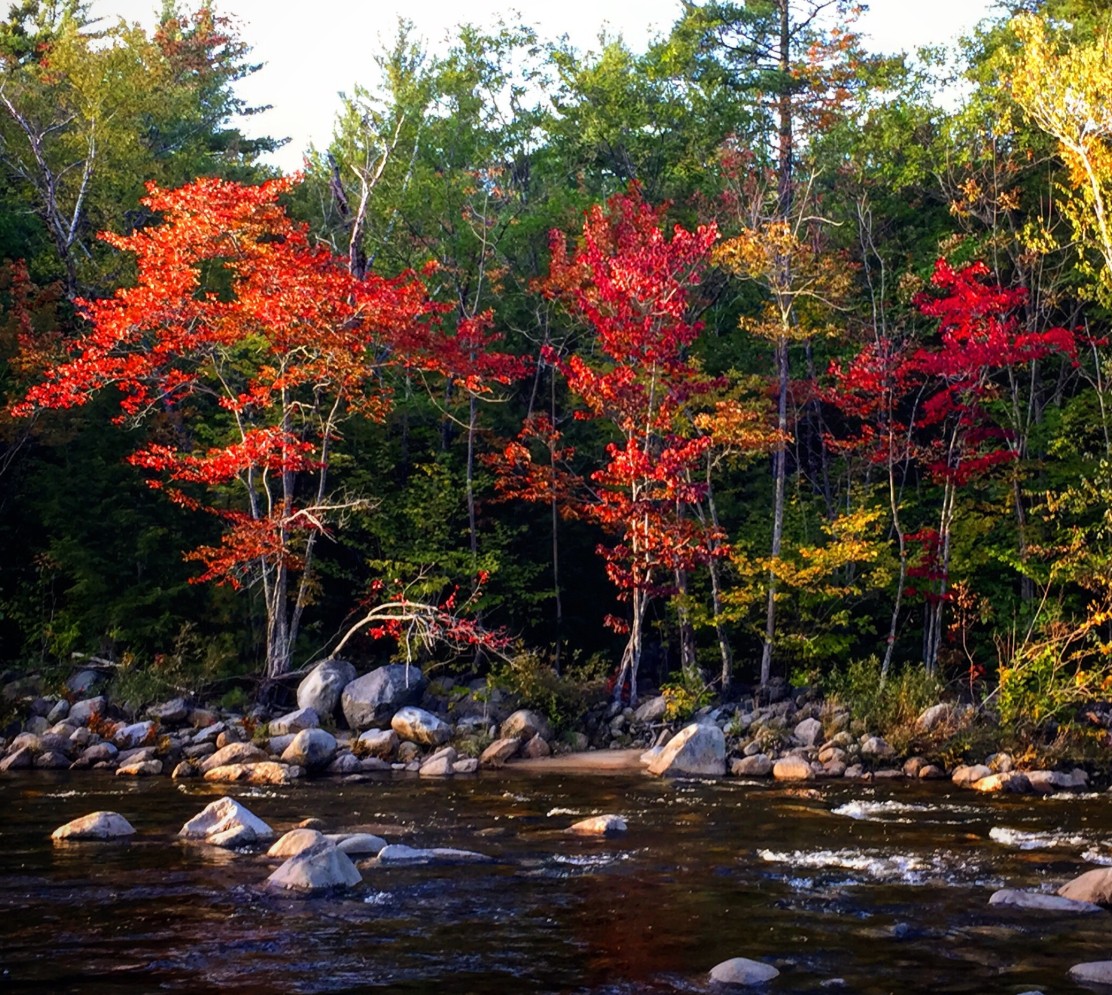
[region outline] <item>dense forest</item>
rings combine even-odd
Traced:
[[[613,39],[583,53],[522,26],[461,27],[444,53],[427,52],[403,23],[392,46],[350,71],[362,80],[337,108],[330,148],[308,151],[303,175],[280,178],[260,162],[277,141],[244,137],[250,114],[235,85],[255,68],[231,18],[214,5],[164,4],[156,30],[90,21],[81,0],[21,0],[0,26],[0,665],[15,673],[84,654],[178,681],[281,677],[336,651],[359,663],[421,657],[478,673],[521,657],[560,673],[610,673],[615,694],[635,694],[639,678],[700,693],[782,677],[805,684],[869,659],[879,677],[913,668],[1034,722],[1104,694],[1112,676],[1112,341],[1112,11],[1101,0],[1015,0],[952,53],[878,56],[861,45],[849,0],[751,0],[684,4],[670,33],[640,53]]]

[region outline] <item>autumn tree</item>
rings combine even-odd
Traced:
[[[314,550],[360,498],[330,491],[330,472],[344,421],[355,414],[378,420],[390,409],[391,392],[382,379],[389,366],[406,363],[393,344],[429,332],[436,312],[416,276],[354,279],[343,263],[289,220],[278,199],[291,188],[288,179],[251,188],[220,180],[201,180],[173,192],[152,186],[144,202],[163,222],[128,235],[104,235],[109,245],[135,256],[138,282],[106,299],[80,302],[91,327],[68,346],[69,358],[48,370],[44,382],[29,391],[19,410],[78,407],[108,387],[118,394],[120,424],[148,423],[152,439],[129,459],[150,474],[150,484],[184,507],[211,512],[225,525],[221,541],[186,553],[203,568],[196,580],[260,589],[266,616],[266,676],[273,677],[289,670],[304,611],[314,600]]]

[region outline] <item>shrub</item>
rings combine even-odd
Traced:
[[[488,677],[488,684],[514,696],[521,706],[541,713],[548,719],[557,734],[577,725],[594,702],[605,696],[605,678],[610,668],[600,657],[592,657],[580,664],[576,659],[559,675],[550,661],[537,651],[523,650],[510,659],[500,660],[494,664]]]
[[[851,661],[843,670],[834,671],[826,680],[826,688],[831,698],[849,708],[855,720],[860,721],[866,729],[884,736],[908,738],[917,716],[927,707],[939,701],[943,690],[940,681],[920,666],[908,665],[893,671],[882,682],[880,662],[875,655],[862,660]]]

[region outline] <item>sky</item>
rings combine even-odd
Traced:
[[[454,0],[299,0],[216,0],[215,7],[238,20],[242,37],[252,48],[251,59],[264,67],[239,84],[239,92],[251,105],[271,105],[272,109],[251,119],[244,131],[291,139],[269,160],[286,172],[299,168],[306,148],[327,146],[342,92],[350,92],[356,82],[372,89],[375,82],[372,54],[393,38],[399,15],[410,19],[433,50],[461,19],[483,26],[517,10],[520,21],[535,25],[543,39],[566,36],[580,50],[596,49],[600,31],[621,35],[633,51],[643,50],[651,39],[667,32],[682,8],[679,0],[521,0],[469,0],[464,4]],[[990,12],[993,0],[874,0],[857,26],[878,52],[911,51],[920,46],[942,44],[957,39]],[[111,20],[119,17],[151,27],[159,0],[92,0],[90,14]]]

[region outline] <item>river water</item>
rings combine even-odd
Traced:
[[[111,993],[165,992],[310,993],[336,992],[559,993],[709,992],[708,969],[738,955],[773,963],[781,972],[769,992],[938,993],[1079,992],[1066,973],[1075,962],[1112,959],[1112,913],[1080,917],[989,907],[987,898],[1000,886],[1048,891],[1094,864],[1112,863],[1112,795],[992,798],[942,785],[824,783],[810,790],[738,781],[669,781],[636,774],[553,774],[507,770],[440,781],[397,776],[352,783],[321,780],[273,790],[130,780],[92,772],[7,775],[0,784],[0,991]],[[364,886],[343,896],[308,899],[274,897],[259,887],[274,865],[258,854],[236,853],[176,839],[180,826],[223,792],[237,797],[280,833],[308,817],[322,818],[330,831],[367,830],[413,846],[461,847],[491,855],[495,864],[385,868],[363,865]],[[138,830],[130,842],[53,844],[49,832],[72,818],[104,808],[124,814]],[[608,839],[580,838],[564,832],[578,818],[607,813],[624,815],[630,831]]]

